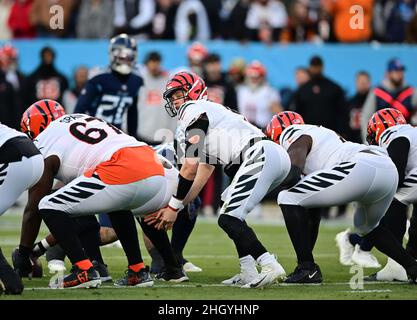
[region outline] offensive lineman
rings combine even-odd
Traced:
[[[153,149],[102,120],[81,114],[66,115],[62,107],[54,101],[44,100],[33,104],[24,114],[22,120],[22,130],[35,140],[35,144],[42,153],[45,165],[44,173],[38,184],[30,189],[28,204],[25,210],[22,228],[23,239],[21,245],[31,249],[38,232],[41,217],[64,250],[74,266],[71,273],[63,279],[64,287],[98,287],[101,283],[99,276],[84,252],[76,231],[75,223],[72,217],[90,215],[100,212],[108,212],[115,231],[123,246],[129,263],[126,277],[115,283],[121,286],[152,286],[153,282],[141,257],[136,228],[132,212],[140,214],[157,211],[164,199],[168,199],[176,180],[175,172],[171,166],[167,166],[158,161]],[[54,177],[68,184],[48,196]]]
[[[340,205],[355,201],[359,202],[354,217],[354,223],[357,233],[374,244],[376,248],[402,265],[405,269],[411,281],[417,283],[417,263],[402,247],[389,230],[385,229],[379,222],[389,207],[396,191],[398,179],[397,169],[389,157],[378,149],[367,146],[346,141],[333,131],[326,128],[312,125],[306,125],[298,113],[282,112],[275,116],[266,130],[270,138],[280,144],[289,153],[291,160],[291,172],[289,180],[292,180],[291,187],[279,193],[278,202],[285,216],[294,217],[290,222],[286,221],[288,231],[296,251],[299,264],[292,275],[285,281],[289,283],[321,282],[321,277],[317,279],[320,270],[314,262],[309,227],[307,223],[298,223],[297,218],[301,212],[306,212],[307,208]],[[302,173],[306,175],[301,178]]]
[[[42,175],[44,167],[43,158],[39,151],[26,135],[8,127],[0,123],[0,216],[15,203],[18,198],[25,190],[30,188],[38,182]],[[6,294],[21,294],[23,290],[23,285],[18,274],[15,273],[5,258],[0,247],[0,294],[4,290]]]
[[[257,238],[254,232],[245,222],[246,216],[263,198],[271,190],[282,182],[289,172],[290,164],[288,156],[282,148],[266,140],[265,135],[241,116],[219,104],[207,101],[207,89],[203,80],[196,74],[189,72],[179,72],[167,84],[163,97],[167,101],[166,110],[173,117],[178,116],[177,132],[180,147],[177,151],[183,162],[180,172],[177,193],[171,196],[168,207],[155,214],[144,219],[158,228],[170,229],[177,218],[178,213],[188,201],[195,198],[213,171],[215,164],[227,165],[229,174],[235,177],[222,196],[224,202],[218,221],[219,225],[233,241],[236,247],[240,261],[241,273],[222,283],[229,285],[240,285],[247,288],[263,287],[272,283],[285,275],[285,271],[272,254],[269,253]],[[196,173],[203,169],[206,173],[204,177],[195,181]],[[263,268],[259,274],[256,268],[256,262]]]

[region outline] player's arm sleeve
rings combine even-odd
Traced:
[[[127,126],[128,134],[134,137],[138,136],[137,135],[138,123],[138,107],[137,105],[138,101],[138,97],[136,96],[133,100],[133,101],[132,105],[128,108],[127,115]]]
[[[185,132],[185,158],[198,158],[202,161],[203,150],[204,148],[206,135],[209,127],[209,120],[206,113],[203,113],[190,122]]]
[[[392,160],[396,166],[398,173],[399,179],[398,183],[398,187],[401,187],[404,181],[405,175],[405,170],[407,165],[410,146],[410,143],[408,139],[404,137],[399,137],[393,140],[392,140],[387,149],[389,155]]]
[[[99,92],[99,91],[95,83],[90,80],[86,83],[86,84],[79,97],[73,113],[77,113],[88,114]]]

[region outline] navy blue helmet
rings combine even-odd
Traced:
[[[136,42],[134,38],[130,37],[126,34],[121,34],[114,37],[110,40],[109,51],[111,68],[115,71],[122,74],[130,74],[134,68],[136,64],[137,58],[137,49]]]

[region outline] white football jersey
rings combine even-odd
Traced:
[[[176,138],[179,143],[182,150],[185,150],[185,136],[187,128],[205,112],[209,121],[209,126],[203,151],[203,155],[210,159],[210,164],[214,164],[212,161],[216,160],[217,163],[223,164],[227,164],[238,158],[241,152],[247,145],[252,138],[260,137],[264,137],[263,132],[259,129],[252,125],[241,115],[232,111],[224,106],[210,101],[202,100],[198,100],[185,103],[178,109],[178,120]]]
[[[3,146],[4,143],[13,138],[20,136],[27,137],[25,134],[9,127],[0,123],[0,147]]]
[[[417,167],[417,128],[414,127],[408,124],[403,125],[399,125],[388,128],[382,133],[379,141],[379,145],[383,148],[387,149],[393,140],[400,137],[404,137],[408,139],[410,143],[410,146],[405,174],[407,175],[411,170]]]
[[[73,114],[63,116],[51,123],[34,141],[44,158],[54,155],[60,159],[60,167],[56,177],[63,182],[67,183],[81,175],[88,170],[94,168],[99,164],[110,159],[114,152],[122,148],[147,145],[141,142],[103,121],[84,114]]]
[[[332,167],[341,162],[350,161],[359,151],[372,149],[368,146],[351,142],[345,140],[333,131],[324,127],[312,125],[291,125],[283,131],[280,137],[280,145],[286,150],[299,138],[304,135],[310,136],[312,140],[312,147],[307,157],[303,173],[307,175],[315,171]]]

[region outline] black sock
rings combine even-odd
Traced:
[[[152,226],[145,223],[142,219],[138,219],[143,231],[158,251],[162,257],[164,261],[166,267],[180,268],[180,266],[175,256],[173,251],[166,231],[158,230]]]
[[[321,210],[317,210],[314,208],[310,209],[308,209],[309,226],[310,240],[311,246],[311,250],[312,252],[314,248],[318,237],[319,230],[321,218]]]
[[[408,254],[390,231],[381,225],[378,226],[364,237],[364,238],[370,241],[380,251],[400,264],[406,269],[412,266],[416,266],[417,262]]]
[[[314,263],[314,260],[312,252],[312,246],[310,242],[311,236],[309,233],[309,226],[310,222],[308,214],[309,214],[308,210],[300,206],[290,205],[280,205],[288,232],[297,256],[298,263]],[[316,213],[321,215],[321,210]]]
[[[410,226],[408,230],[409,238],[407,244],[406,249],[409,254],[413,256],[413,258],[417,259],[417,205],[414,205],[412,215],[410,221]]]
[[[349,243],[350,241],[351,245],[355,246],[356,244],[360,244],[359,245],[363,242],[363,238],[356,233],[350,233],[348,237],[349,239]]]
[[[191,220],[186,209],[179,213],[176,221],[173,226],[171,240],[171,245],[174,252],[178,259],[186,260],[183,258],[183,251],[186,244],[190,235],[194,228],[196,221],[196,216]]]
[[[143,261],[140,249],[137,231],[136,224],[133,216],[130,211],[119,211],[117,212],[113,212],[108,214],[112,225],[117,236],[121,243],[127,258],[129,266],[144,262]]]
[[[382,218],[380,223],[394,235],[398,242],[402,244],[404,236],[406,231],[407,217],[408,206],[403,204],[395,199],[394,199],[391,204],[389,208],[383,218]]]
[[[54,245],[56,246],[50,247],[48,248],[46,252],[46,259],[48,262],[52,260],[60,260],[64,261],[66,256],[65,252],[59,244]]]
[[[84,251],[80,240],[77,234],[77,226],[73,218],[69,217],[65,212],[61,211],[54,210],[48,209],[41,209],[39,212],[48,228],[57,241],[65,252],[73,265],[77,262],[88,259],[87,255]]]
[[[246,222],[232,216],[225,214],[221,214],[218,220],[219,226],[224,230],[233,241],[236,247],[240,259],[241,258],[250,254],[255,260],[267,251],[260,241],[257,239],[256,235],[252,229],[248,226]]]
[[[84,249],[91,261],[96,261],[102,264],[104,264],[100,249],[100,241],[101,243],[100,234],[100,225],[97,220],[95,216],[85,216],[87,217],[76,218],[77,222],[80,226],[80,231],[79,236]]]

